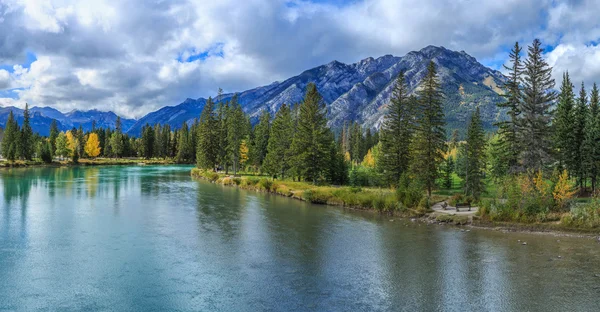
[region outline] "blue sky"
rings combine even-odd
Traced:
[[[501,69],[514,42],[519,40],[524,46],[539,37],[547,48],[547,59],[555,69],[554,76],[559,79],[563,71],[568,70],[575,81],[600,82],[600,26],[596,0],[514,0],[492,1],[456,0],[249,0],[245,1],[229,0],[210,1],[194,0],[157,1],[135,0],[1,0],[0,5],[0,105],[24,106],[26,102],[38,106],[51,106],[60,110],[89,109],[111,110],[129,117],[137,117],[166,105],[176,105],[185,99],[212,96],[221,87],[227,92],[241,91],[290,77],[310,68],[335,60],[350,63],[387,54],[400,56],[428,45],[435,45],[458,51],[463,50],[493,69]]]

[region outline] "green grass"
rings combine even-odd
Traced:
[[[4,160],[0,161],[0,167],[27,167],[50,166],[65,166],[80,165],[84,166],[103,165],[132,165],[143,164],[147,165],[168,164],[172,164],[177,163],[172,159],[160,159],[156,158],[152,159],[136,158],[96,158],[92,159],[86,158],[80,158],[78,163],[73,163],[69,160],[55,160],[51,163],[45,163],[38,159],[35,159],[30,161],[20,160],[16,160],[12,162]]]

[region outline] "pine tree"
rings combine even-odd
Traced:
[[[20,138],[20,132],[19,127],[14,117],[13,111],[11,110],[8,117],[5,127],[4,132],[4,137],[2,141],[2,153],[4,157],[10,161],[14,161],[18,155],[18,141]]]
[[[292,143],[293,135],[293,125],[291,113],[289,107],[284,103],[280,108],[275,117],[272,124],[267,148],[267,152],[263,167],[266,172],[273,176],[277,176],[283,179],[291,166],[291,160],[290,147]]]
[[[326,111],[325,104],[315,85],[311,82],[307,87],[306,95],[299,109],[299,114],[297,122],[297,129],[293,140],[291,149],[293,150],[295,172],[306,181],[311,181],[315,183],[322,177],[325,172],[329,161],[330,145],[329,129],[327,128]]]
[[[54,118],[51,123],[49,135],[49,141],[51,148],[51,152],[53,156],[55,149],[56,151],[56,140],[60,131],[59,131],[58,127],[57,122]]]
[[[147,124],[143,127],[142,132],[142,144],[143,154],[141,155],[147,159],[149,159],[153,157],[154,153],[154,149],[157,147],[155,143],[155,129],[154,129],[148,124]]]
[[[265,157],[266,157],[271,125],[270,124],[271,115],[267,110],[263,110],[263,111],[259,119],[259,123],[255,126],[254,130],[253,141],[251,145],[250,157],[253,165],[260,168],[263,164]]]
[[[177,153],[176,157],[178,162],[184,163],[188,163],[192,162],[193,156],[193,142],[188,124],[185,121],[179,131],[178,142]],[[212,166],[207,168],[213,168]],[[205,168],[204,166],[200,168]]]
[[[381,148],[379,155],[378,165],[382,170],[388,184],[395,185],[399,182],[401,175],[409,169],[410,161],[410,146],[414,136],[414,118],[416,111],[417,102],[416,98],[408,96],[408,88],[404,72],[400,72],[395,84],[392,95],[387,114],[385,115],[380,134]]]
[[[574,139],[573,143],[574,147],[574,163],[573,172],[577,178],[577,184],[582,191],[585,186],[584,183],[586,175],[583,152],[584,150],[585,132],[586,124],[588,117],[587,94],[585,90],[584,83],[582,83],[574,117]]]
[[[600,93],[596,84],[594,82],[590,97],[590,101],[589,112],[586,124],[585,135],[585,139],[583,149],[585,168],[588,175],[591,181],[592,192],[595,193],[597,184],[597,178],[600,173],[600,97]]]
[[[414,154],[413,169],[419,179],[426,188],[428,196],[430,197],[439,173],[438,167],[443,160],[443,152],[445,145],[445,125],[444,114],[442,109],[443,95],[437,76],[436,64],[432,60],[428,66],[427,73],[422,83],[422,88],[419,92],[419,99],[418,118],[414,141]]]
[[[30,119],[28,105],[27,103],[25,109],[23,113],[23,125],[22,123],[20,138],[18,144],[20,148],[20,157],[26,160],[31,160],[33,156],[33,132],[30,123]]]
[[[574,87],[570,80],[568,72],[563,73],[563,79],[558,97],[558,102],[555,114],[555,118],[553,122],[554,126],[554,140],[556,153],[559,163],[559,167],[565,166],[569,172],[573,172],[575,166],[574,161],[575,158],[574,153],[575,116],[574,112],[575,100],[575,96],[573,90]]]
[[[218,125],[214,113],[214,104],[211,98],[209,98],[206,103],[201,114],[199,123],[196,161],[199,168],[210,169],[215,169],[217,164],[219,148],[218,142],[220,138],[218,135]],[[180,147],[185,138],[180,135],[179,139]]]
[[[464,185],[466,195],[470,195],[477,199],[478,199],[485,189],[484,177],[485,165],[485,156],[486,146],[485,135],[481,119],[479,107],[478,106],[471,118],[467,131],[466,150],[467,150],[466,169],[466,177]]]
[[[237,101],[237,95],[234,95],[231,101],[231,106],[229,111],[227,133],[228,131],[227,142],[227,151],[228,157],[233,166],[234,174],[235,175],[239,169],[240,153],[240,147],[242,140],[247,136],[246,117],[243,112],[241,107]]]
[[[555,83],[551,75],[553,70],[543,58],[543,51],[540,40],[535,39],[532,46],[528,47],[528,58],[525,62],[525,67],[523,85],[523,98],[520,104],[520,109],[521,114],[517,120],[517,129],[520,145],[522,151],[521,156],[524,169],[530,172],[536,172],[543,169],[551,160],[551,130],[550,126],[552,117],[552,106],[556,97],[556,92],[553,90]]]
[[[504,66],[509,73],[507,81],[504,85],[504,95],[506,102],[500,103],[496,106],[507,109],[508,120],[497,123],[499,128],[500,140],[498,143],[502,152],[503,156],[510,173],[514,173],[518,171],[520,150],[517,129],[517,120],[520,114],[520,108],[523,95],[521,86],[522,84],[522,76],[524,69],[521,59],[521,53],[522,49],[517,41],[509,54],[511,66]]]

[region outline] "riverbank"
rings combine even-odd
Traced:
[[[501,222],[489,220],[486,216],[472,215],[468,216],[449,214],[439,214],[432,210],[421,207],[417,208],[408,208],[398,203],[395,191],[391,189],[357,188],[346,186],[319,186],[304,182],[284,181],[274,181],[266,177],[254,176],[244,176],[234,177],[219,173],[194,168],[190,171],[192,177],[206,180],[220,185],[238,187],[242,189],[276,194],[316,204],[325,204],[349,209],[378,212],[393,216],[404,218],[413,218],[417,221],[433,224],[449,224],[498,231],[548,234],[560,236],[566,235],[581,237],[596,237],[600,232],[600,228],[594,227],[586,227],[568,226],[558,221],[539,222],[535,223]],[[431,201],[435,203],[449,199],[440,195],[434,196]]]
[[[118,165],[166,165],[177,164],[179,163],[172,159],[155,159],[133,158],[102,158],[88,159],[82,158],[76,164],[69,160],[60,161],[56,160],[51,163],[47,163],[37,160],[28,161],[18,160],[11,162],[4,160],[0,160],[0,168],[17,168],[40,167],[53,167],[76,166],[95,166]]]
[[[234,177],[219,173],[193,168],[191,172],[192,177],[206,180],[220,185],[238,187],[242,189],[271,193],[304,201],[316,204],[324,204],[356,210],[374,211],[400,217],[423,217],[429,212],[425,209],[418,208],[414,209],[405,207],[396,201],[396,195],[393,189],[373,188],[359,188],[347,186],[321,186],[303,182],[298,182],[286,180],[272,180],[263,176],[245,176]]]

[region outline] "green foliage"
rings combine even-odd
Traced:
[[[15,119],[12,110],[9,113],[4,132],[4,137],[2,141],[2,155],[10,161],[14,161],[18,155],[18,147],[20,136],[20,130],[16,120]]]
[[[401,175],[409,169],[410,161],[410,147],[413,137],[415,128],[414,121],[414,116],[417,110],[418,100],[414,97],[408,97],[408,88],[404,74],[402,70],[397,79],[390,102],[388,114],[385,115],[380,134],[381,147],[379,152],[378,167],[383,171],[385,178],[390,185],[397,185]]]
[[[32,160],[33,156],[33,151],[34,143],[33,132],[30,123],[30,119],[28,105],[27,103],[25,109],[23,113],[23,121],[21,129],[20,137],[18,142],[19,150],[20,157],[26,160]]]
[[[356,187],[379,186],[383,186],[384,184],[383,180],[380,174],[374,169],[361,166],[355,166],[350,172],[349,181],[351,186]]]
[[[273,185],[273,181],[266,178],[261,178],[259,181],[259,183],[260,187],[261,187],[267,191],[271,191],[271,189]]]
[[[148,159],[152,158],[155,148],[155,132],[153,128],[149,125],[147,124],[143,127],[142,132],[142,136],[143,156],[147,159]]]
[[[597,184],[597,178],[600,173],[600,95],[596,83],[594,83],[590,97],[590,102],[589,113],[586,120],[585,139],[582,147],[584,159],[584,171],[587,173],[587,177],[591,179],[592,193],[595,193]]]
[[[419,92],[419,104],[417,125],[413,147],[414,152],[413,165],[412,169],[418,180],[422,181],[427,191],[428,196],[430,196],[439,174],[439,166],[444,159],[442,152],[445,146],[445,121],[442,106],[443,96],[437,76],[437,72],[435,64],[432,60],[428,66],[428,70],[422,84],[422,88]]]
[[[418,205],[423,197],[423,185],[419,181],[414,179],[410,177],[408,173],[402,174],[398,184],[396,191],[396,196],[398,201],[402,203],[405,207],[412,208],[418,207]]]
[[[499,136],[495,146],[496,149],[495,154],[502,164],[501,170],[512,173],[517,172],[519,165],[519,158],[520,152],[517,121],[520,114],[520,107],[523,94],[521,88],[522,80],[521,80],[524,69],[521,58],[521,53],[522,49],[517,41],[509,54],[511,66],[504,66],[509,73],[507,82],[503,85],[505,102],[496,105],[507,110],[508,119],[497,123]]]
[[[545,168],[551,162],[551,127],[552,107],[556,98],[556,93],[553,89],[555,84],[552,78],[552,69],[544,59],[540,41],[536,38],[532,45],[528,49],[528,58],[525,62],[525,67],[523,81],[523,94],[519,108],[520,114],[516,122],[521,151],[521,161],[523,166],[526,171],[536,172]]]
[[[275,117],[271,126],[267,149],[267,153],[263,164],[264,170],[272,176],[277,176],[282,179],[284,179],[291,166],[291,160],[290,148],[293,137],[293,128],[291,112],[289,108],[285,103],[280,108]]]
[[[571,208],[570,213],[564,215],[561,219],[561,224],[572,227],[595,228],[600,228],[600,201],[598,198],[594,198],[591,202],[579,205],[575,207]]]
[[[43,140],[39,142],[38,143],[38,149],[37,153],[42,161],[45,163],[50,163],[52,162],[52,158],[51,145],[49,141]]]
[[[479,107],[473,114],[467,130],[466,155],[466,174],[464,186],[465,194],[478,198],[485,190],[484,175],[485,177],[485,160],[486,142],[485,140],[483,126],[481,121]]]
[[[211,169],[215,169],[219,155],[219,146],[220,134],[218,130],[220,129],[216,118],[214,114],[214,104],[211,97],[209,98],[206,103],[202,111],[199,123],[197,139],[197,152],[196,159],[198,168]],[[189,147],[187,147],[188,137],[186,124],[185,126],[184,124],[185,130],[180,131],[179,143],[182,148],[179,149],[178,158],[185,158],[185,151],[189,151]]]
[[[262,166],[268,151],[268,146],[270,135],[271,130],[271,126],[270,122],[271,116],[268,110],[264,110],[260,116],[259,123],[255,126],[252,140],[251,140],[249,156],[251,164],[256,167],[260,167]]]
[[[307,91],[303,102],[300,106],[300,110],[298,120],[296,132],[293,140],[291,149],[294,156],[294,171],[302,178],[306,181],[311,181],[315,183],[323,177],[328,166],[330,153],[330,145],[333,144],[327,125],[325,104],[315,85],[311,82],[307,87]]]

